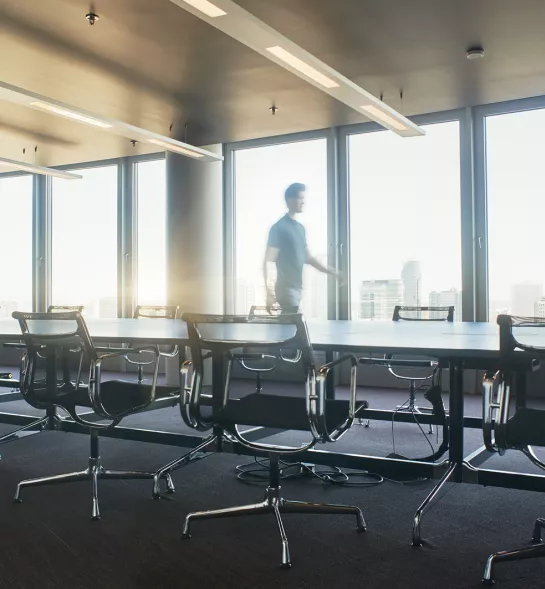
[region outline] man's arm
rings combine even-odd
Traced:
[[[317,259],[313,256],[307,248],[306,253],[306,263],[319,271],[336,277],[336,278],[340,278],[340,273],[335,269],[329,266],[323,264]]]
[[[274,291],[275,285],[273,280],[274,272],[274,265],[278,257],[279,252],[279,248],[268,246],[267,247],[263,264],[263,272],[267,296],[266,303],[267,308],[270,309],[276,302]]]

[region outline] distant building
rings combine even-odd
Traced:
[[[401,277],[403,282],[404,290],[403,304],[407,306],[422,306],[422,282],[421,263],[418,261],[409,261],[404,264],[401,274]]]
[[[534,316],[537,317],[541,318],[545,318],[545,297],[541,297],[538,301],[535,302],[534,309]]]
[[[513,315],[524,316],[532,316],[535,311],[536,302],[539,302],[543,296],[543,284],[530,284],[517,284],[513,286],[511,293],[511,310]]]
[[[386,280],[362,281],[360,288],[360,319],[391,320],[395,306],[404,304],[404,292],[402,280],[396,279]]]
[[[432,291],[429,295],[429,307],[440,307],[455,306],[455,318],[461,320],[462,302],[462,292],[454,288],[446,291]]]

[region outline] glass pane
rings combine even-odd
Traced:
[[[0,298],[0,317],[10,317],[13,311],[32,311],[32,243],[33,239],[32,224],[32,176],[27,176],[0,179],[0,208],[9,219],[5,218],[0,233],[0,267],[2,274],[2,290]]]
[[[83,180],[71,180],[53,179],[52,198],[52,305],[85,305],[84,314],[89,317],[117,318],[117,178],[118,170],[117,166],[101,167],[73,171],[83,176]]]
[[[326,139],[314,140],[249,149],[237,151],[235,155],[236,245],[236,313],[247,314],[252,305],[264,306],[266,297],[263,273],[263,261],[270,228],[286,213],[284,194],[287,187],[294,182],[306,184],[306,196],[304,210],[298,219],[305,227],[307,242],[310,252],[323,263],[327,264],[327,150]],[[306,265],[303,275],[303,287],[302,310],[307,318],[327,318],[327,276]]]
[[[545,109],[486,117],[486,126],[489,291],[489,320],[494,321],[499,313],[545,317],[545,272],[542,261],[542,253],[545,248],[545,236],[540,227],[541,214],[545,212],[545,204],[542,193],[545,182],[545,172],[542,148],[544,144],[542,129],[545,124]]]
[[[402,138],[390,132],[378,132],[349,136],[349,165],[351,264],[351,318],[356,319],[392,320],[395,305],[428,306],[455,306],[455,319],[461,320],[461,237],[459,127],[458,121],[425,126],[426,137]]]
[[[137,304],[160,305],[166,305],[166,174],[165,159],[138,163],[136,167],[138,224],[137,228],[138,262]]]

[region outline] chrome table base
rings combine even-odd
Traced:
[[[191,523],[195,520],[234,517],[246,515],[259,515],[269,513],[274,513],[282,543],[281,562],[281,568],[291,568],[291,561],[288,542],[281,515],[282,513],[315,514],[344,514],[356,516],[358,531],[365,531],[366,525],[362,512],[358,507],[341,505],[325,504],[285,500],[280,496],[281,487],[267,487],[264,501],[260,503],[229,508],[198,512],[188,514],[184,522],[182,537],[186,539],[191,538],[190,531]]]
[[[494,553],[489,556],[485,568],[482,583],[490,586],[494,584],[494,571],[496,563],[543,557],[545,556],[545,544],[542,543],[541,531],[545,526],[545,518],[538,518],[535,523],[532,541],[535,545],[519,549]]]
[[[217,441],[217,436],[214,434],[205,439],[203,442],[182,456],[174,460],[163,467],[157,470],[153,477],[153,499],[161,499],[160,487],[159,484],[160,480],[166,478],[167,482],[167,492],[173,493],[174,489],[170,475],[172,472],[189,464],[195,455],[203,450]]]
[[[421,534],[421,522],[425,513],[436,499],[443,486],[449,481],[456,469],[456,464],[451,464],[447,471],[435,486],[417,510],[414,517],[412,535],[412,545],[416,547],[421,547],[423,544]]]

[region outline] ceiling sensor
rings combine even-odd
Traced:
[[[91,13],[86,14],[86,18],[88,21],[90,26],[94,26],[95,24],[99,19],[100,18],[99,15],[93,12],[89,12]]]
[[[466,56],[468,60],[476,60],[480,59],[484,57],[484,51],[482,47],[472,47],[467,51]]]
[[[270,107],[269,110],[272,114],[273,116],[276,115],[277,111],[278,111],[278,107],[275,105],[274,105]]]

